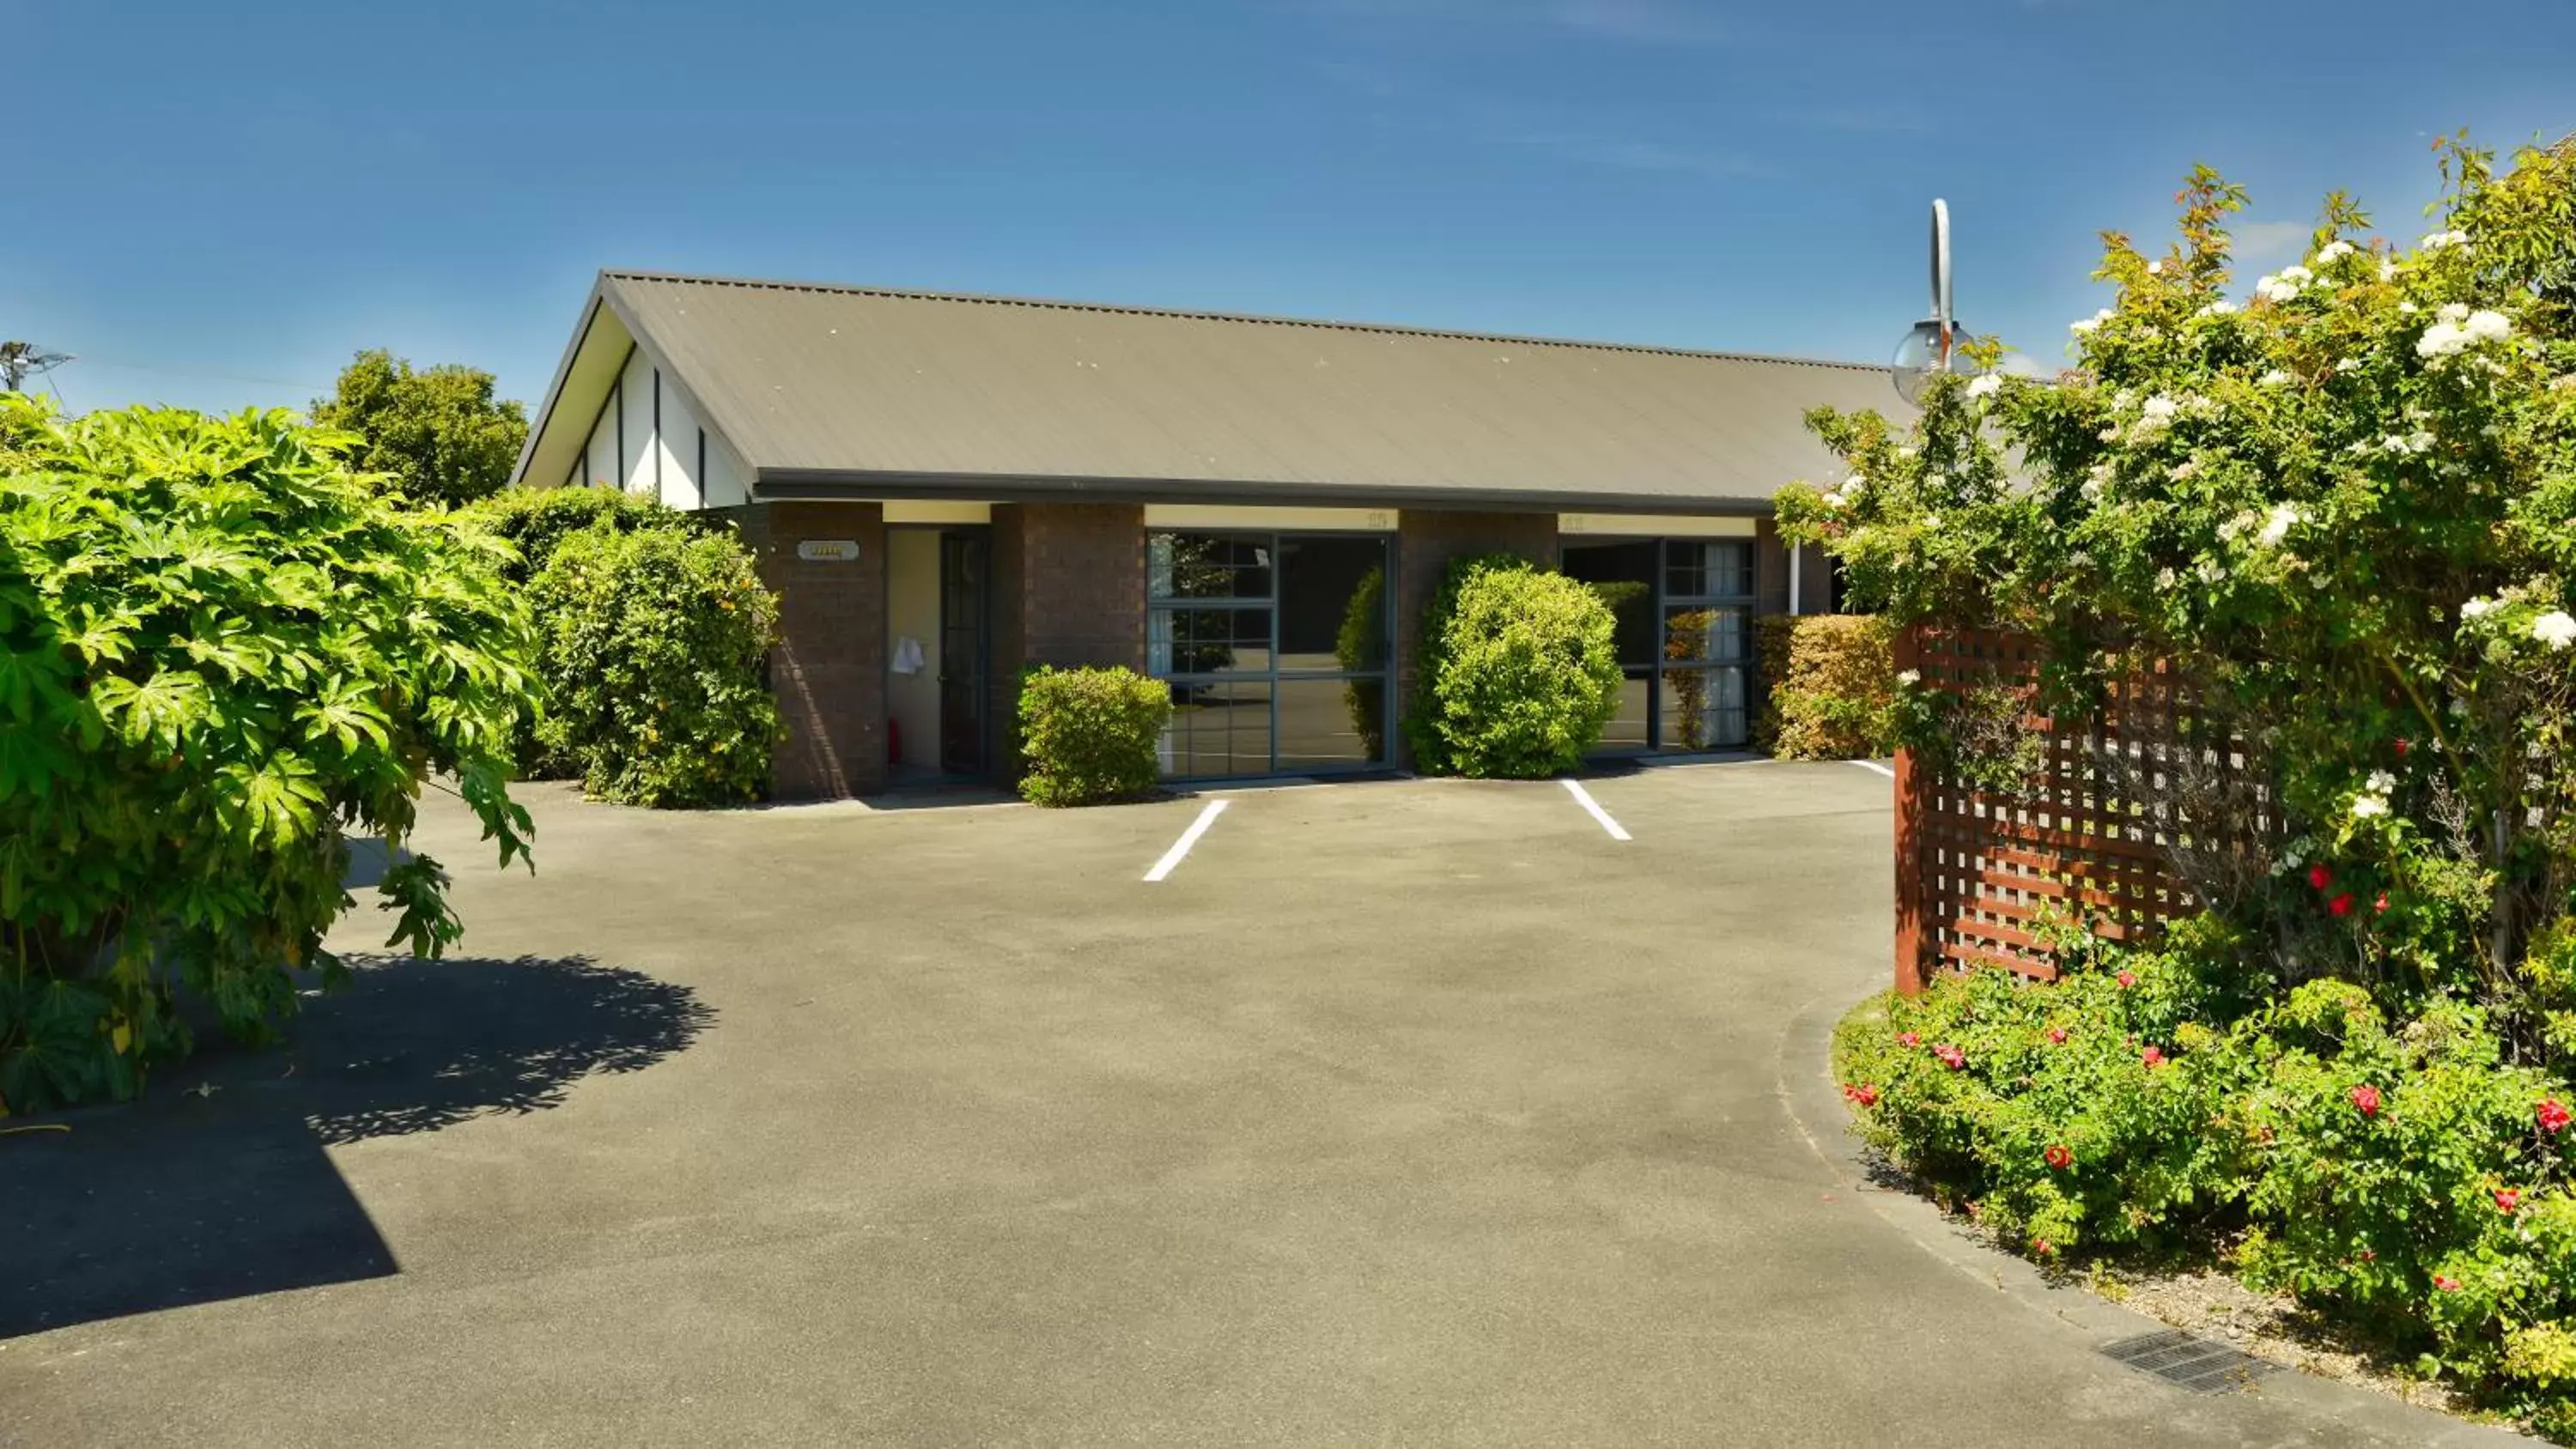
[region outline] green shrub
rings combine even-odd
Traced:
[[[511,488],[456,512],[459,523],[512,543],[518,555],[505,574],[513,584],[526,584],[542,571],[564,539],[605,522],[616,532],[630,532],[643,527],[677,527],[690,523],[690,515],[648,499],[634,497],[610,488]]]
[[[1133,798],[1154,790],[1159,781],[1158,742],[1172,715],[1171,686],[1121,667],[1056,669],[1040,666],[1022,674],[1018,706],[1024,774],[1019,787],[1025,799],[1044,806],[1079,806]]]
[[[26,397],[0,394],[0,1114],[136,1092],[149,1068],[185,1055],[191,1040],[174,1007],[179,987],[204,996],[235,1035],[260,1040],[295,1010],[298,969],[317,968],[326,987],[346,974],[320,942],[350,901],[343,888],[351,834],[378,836],[395,862],[376,887],[384,908],[399,912],[392,940],[433,956],[459,936],[438,861],[401,855],[428,775],[451,773],[506,863],[525,854],[529,820],[506,796],[509,734],[530,689],[528,615],[498,575],[504,550],[381,502],[374,484],[338,462],[347,438],[268,411],[223,418],[141,407],[64,421]]]
[[[777,638],[778,602],[760,583],[751,557],[729,533],[649,523],[625,533],[599,526],[565,536],[529,589],[542,638],[541,669],[548,688],[548,713],[538,729],[541,745],[576,764],[588,794],[617,803],[683,808],[731,805],[757,799],[766,787],[781,726],[766,680],[766,654]]]
[[[1419,705],[1407,723],[1418,769],[1480,777],[1542,778],[1577,766],[1617,711],[1622,677],[1615,650],[1613,614],[1594,590],[1561,574],[1542,572],[1514,555],[1492,555],[1453,562],[1426,616]]]
[[[1883,618],[1851,615],[1771,615],[1756,620],[1760,657],[1768,678],[1768,700],[1756,738],[1757,745],[1782,759],[1870,759],[1892,753],[1897,745],[1894,627]]]

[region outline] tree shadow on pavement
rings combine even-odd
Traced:
[[[199,1055],[158,1075],[140,1101],[52,1118],[73,1129],[0,1136],[0,1339],[109,1317],[398,1273],[396,1258],[323,1149],[369,1138],[436,1130],[478,1116],[553,1108],[583,1076],[639,1070],[688,1047],[714,1017],[688,988],[578,957],[422,960],[349,956],[354,978],[343,990],[308,997],[285,1045],[252,1050],[201,1030]]]

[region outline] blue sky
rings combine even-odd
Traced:
[[[2087,278],[2104,226],[2162,236],[2175,179],[2203,159],[2254,189],[2245,252],[2277,263],[2331,186],[2358,191],[2388,233],[2412,238],[2435,187],[2428,140],[2461,125],[2498,146],[2576,128],[2564,0],[2309,4],[2274,0],[1996,0],[1738,5],[1675,0],[947,0],[919,3],[454,0],[438,5],[19,0],[10,7],[16,200],[0,239],[0,332],[82,355],[52,378],[75,409],[150,400],[204,407],[305,403],[359,347],[484,366],[534,405],[595,269],[610,265],[1223,309],[1878,360],[1923,308],[1922,215],[1936,193],[1955,210],[1961,317],[2055,363],[2070,319],[2104,301]]]

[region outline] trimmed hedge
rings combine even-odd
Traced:
[[[605,488],[513,488],[457,511],[454,516],[466,526],[513,544],[520,557],[504,569],[508,582],[524,585],[541,572],[565,538],[604,522],[615,532],[631,532],[644,527],[687,525],[691,516],[656,502]]]
[[[551,697],[537,736],[547,751],[575,764],[587,794],[610,801],[654,807],[719,807],[758,799],[767,786],[773,749],[783,733],[766,681],[766,655],[777,639],[778,602],[759,582],[750,554],[728,533],[658,522],[621,533],[605,523],[564,537],[529,589],[542,641],[540,663]]]
[[[1453,562],[1426,614],[1418,706],[1406,724],[1418,770],[1497,778],[1543,778],[1578,766],[1617,711],[1622,675],[1616,656],[1613,613],[1594,590],[1561,574],[1541,571],[1516,555],[1495,554]]]
[[[1896,686],[1893,658],[1894,626],[1877,616],[1830,615],[1772,615],[1757,619],[1759,654],[1772,678],[1756,739],[1757,746],[1783,759],[1869,759],[1890,754],[1896,749]]]
[[[1153,791],[1159,782],[1158,742],[1172,715],[1171,686],[1122,667],[1061,669],[1038,666],[1023,672],[1018,704],[1024,774],[1019,785],[1023,798],[1043,806],[1079,806],[1134,798]]]

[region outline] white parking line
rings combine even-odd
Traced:
[[[1577,801],[1604,829],[1614,840],[1629,841],[1633,837],[1610,816],[1577,780],[1566,779],[1561,782]]]
[[[1873,760],[1861,759],[1857,759],[1846,762],[1877,773],[1894,779],[1895,772],[1890,768]]]
[[[1147,883],[1160,882],[1182,861],[1218,815],[1226,809],[1230,801],[1220,798],[1211,800],[1191,825],[1142,879]]]

